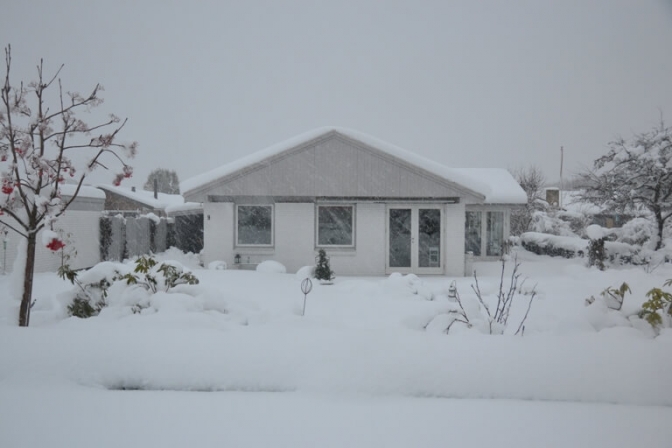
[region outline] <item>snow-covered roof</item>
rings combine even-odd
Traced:
[[[155,209],[164,209],[171,206],[176,206],[184,203],[184,199],[182,195],[167,194],[163,193],[158,193],[158,199],[155,199],[153,191],[140,190],[132,191],[132,188],[107,185],[99,185],[98,188],[123,196],[127,198],[141,203]]]
[[[196,211],[202,211],[203,207],[203,203],[193,202],[186,202],[182,204],[166,207],[165,212],[168,214],[183,212]]]
[[[329,133],[334,132],[361,142],[440,177],[468,188],[485,196],[485,203],[525,203],[527,199],[525,193],[508,171],[504,169],[458,169],[446,167],[434,161],[361,132],[339,127],[321,127],[299,135],[256,152],[227,164],[181,182],[181,189],[184,194],[203,187],[238,171],[284,152]]]
[[[91,186],[86,186],[82,185],[79,191],[78,196],[80,198],[89,198],[100,199],[104,200],[106,198],[105,193],[101,190],[95,187]],[[76,190],[77,184],[63,184],[59,186],[61,195],[64,196],[73,196]]]

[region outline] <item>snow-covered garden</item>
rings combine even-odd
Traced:
[[[669,262],[648,273],[643,267],[587,268],[585,259],[549,258],[517,249],[520,277],[504,335],[489,335],[484,304],[493,312],[499,290],[501,263],[475,263],[483,305],[472,288],[474,278],[422,277],[395,275],[384,278],[336,278],[331,286],[314,281],[303,316],[302,274],[227,270],[220,263],[201,269],[197,257],[172,250],[158,256],[158,263],[147,271],[158,281],[152,287],[141,272],[128,284],[135,264],[104,264],[77,276],[83,285],[100,281],[101,276],[127,276],[110,284],[99,315],[85,319],[68,316],[68,306],[82,288],[51,273],[37,274],[30,329],[16,327],[18,304],[8,300],[13,276],[0,277],[0,434],[0,447],[69,446],[376,446],[625,447],[643,444],[666,447],[672,439],[672,396],[668,378],[672,367],[672,331],[665,327],[655,331],[636,315],[651,288],[661,286],[672,274]],[[630,287],[620,311],[613,310],[600,294],[607,287],[618,288],[625,280]],[[161,266],[173,266],[172,274],[192,273],[200,283],[175,281],[169,286],[156,270]],[[450,287],[453,280],[471,328],[459,322],[445,333],[458,307]],[[521,335],[513,336],[526,312],[532,291],[536,293]],[[508,260],[504,280],[504,292],[508,286],[513,260]]]

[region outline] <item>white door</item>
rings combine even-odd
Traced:
[[[387,226],[386,273],[394,272],[424,274],[443,274],[443,224],[442,207],[438,205],[392,205],[388,207]]]

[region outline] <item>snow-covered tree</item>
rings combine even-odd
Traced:
[[[672,130],[662,122],[648,132],[636,135],[629,141],[622,138],[610,143],[610,148],[607,154],[595,160],[593,169],[582,175],[588,182],[583,194],[583,199],[610,210],[621,211],[643,209],[648,210],[655,221],[657,233],[656,251],[662,247],[665,223],[672,215]]]
[[[525,206],[513,210],[511,216],[511,235],[519,235],[530,230],[534,217],[534,213],[545,209],[544,196],[544,187],[546,183],[546,179],[541,169],[533,165],[531,165],[526,168],[520,168],[511,172],[527,195],[527,202]]]
[[[134,157],[138,143],[119,143],[117,137],[126,122],[113,115],[90,126],[78,117],[79,112],[88,112],[103,102],[99,94],[104,88],[97,84],[88,95],[65,91],[59,77],[62,66],[50,77],[45,77],[42,60],[37,67],[37,79],[27,84],[12,85],[10,81],[11,47],[5,47],[5,80],[0,89],[1,103],[0,118],[0,223],[16,232],[26,240],[26,244],[19,247],[26,253],[18,255],[18,259],[24,259],[19,326],[29,326],[37,236],[42,229],[43,243],[50,250],[61,250],[64,244],[53,230],[53,224],[66,210],[78,195],[86,177],[98,167],[109,169],[111,163],[120,167],[113,181],[116,185],[132,174],[132,168],[124,161],[124,157]],[[61,199],[61,188],[66,178],[73,182],[66,201]]]
[[[149,174],[146,182],[143,187],[144,190],[150,191],[154,191],[154,182],[156,179],[157,185],[157,191],[168,194],[180,194],[178,174],[173,170],[159,168],[154,170]]]

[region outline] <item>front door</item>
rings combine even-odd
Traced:
[[[387,250],[386,273],[395,272],[425,274],[443,274],[443,253],[442,210],[441,206],[421,205],[397,205],[388,207],[387,232]]]

